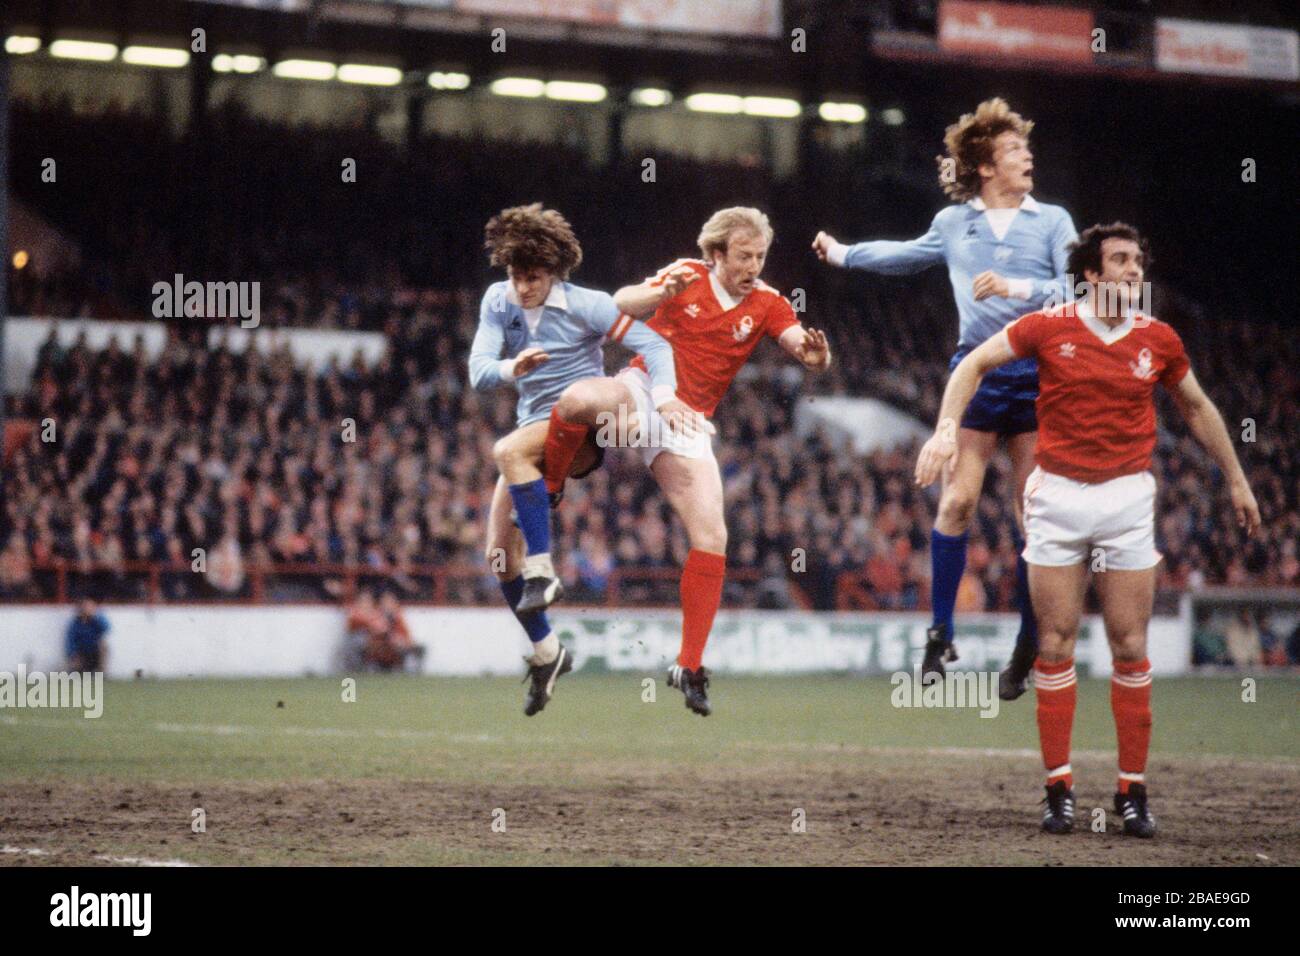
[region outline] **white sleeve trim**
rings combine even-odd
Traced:
[[[515,359],[511,358],[501,359],[499,367],[502,379],[507,382],[512,382],[515,378],[514,371]]]
[[[671,387],[666,385],[656,385],[651,388],[651,395],[654,406],[657,409],[676,398],[675,390]]]
[[[827,251],[827,258],[828,262],[837,267],[843,267],[845,263],[849,247],[837,241],[831,244]]]
[[[1031,298],[1033,289],[1033,280],[1028,278],[1022,278],[1018,279],[1008,279],[1008,297],[1023,300],[1027,300]]]

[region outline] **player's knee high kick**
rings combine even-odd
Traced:
[[[708,421],[737,373],[761,340],[771,338],[808,369],[822,370],[830,366],[830,348],[823,333],[801,327],[789,301],[759,278],[774,233],[765,214],[755,208],[735,207],[718,211],[704,224],[698,242],[703,258],[678,260],[641,283],[619,289],[614,299],[629,318],[649,317],[646,324],[671,342],[678,382],[675,394],[652,382],[642,356],[600,388],[574,387],[574,401],[561,401],[553,412],[546,442],[545,478],[551,493],[561,492],[570,459],[589,431],[617,416],[640,423],[638,434],[617,442],[635,447],[686,529],[691,548],[681,575],[682,645],[668,676],[670,685],[683,690],[686,707],[703,716],[711,713],[708,670],[703,665],[704,650],[721,600],[726,566],[726,536],[721,479],[712,446],[713,427]],[[578,390],[585,389],[584,401],[577,401]]]
[[[551,410],[570,384],[600,373],[603,366],[602,343],[613,331],[645,357],[649,378],[671,391],[676,382],[671,351],[666,341],[646,326],[622,316],[610,295],[567,282],[569,273],[581,263],[582,250],[567,221],[558,212],[536,205],[508,208],[487,223],[486,242],[492,265],[506,268],[509,280],[491,285],[484,295],[469,361],[470,383],[482,391],[513,383],[519,394],[516,431],[497,442],[493,452],[501,475],[489,514],[487,562],[499,581],[504,598],[522,625],[534,649],[526,659],[531,681],[524,712],[531,716],[546,707],[557,679],[573,667],[571,655],[554,634],[544,610],[563,594],[550,554],[550,504],[541,466]],[[580,477],[598,464],[598,449],[588,448],[585,459],[579,459],[580,441],[564,466]]]

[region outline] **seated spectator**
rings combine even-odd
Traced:
[[[363,661],[369,668],[385,671],[401,670],[409,659],[422,660],[425,648],[414,643],[394,592],[386,591],[381,598],[378,610],[378,627],[372,630],[363,652]]]
[[[68,625],[65,638],[65,652],[68,670],[75,672],[93,672],[106,670],[107,650],[105,636],[111,628],[107,619],[98,609],[95,600],[87,598],[79,602],[77,614]]]
[[[379,611],[372,590],[363,587],[359,592],[355,601],[347,610],[343,659],[346,670],[360,670],[364,665],[364,653],[374,634],[383,632],[383,618]]]
[[[39,593],[35,586],[31,561],[21,536],[16,532],[11,534],[7,543],[0,555],[0,597],[16,600],[38,597]]]
[[[1238,667],[1258,667],[1262,658],[1259,631],[1248,608],[1241,608],[1226,629],[1226,636],[1229,656],[1233,664]]]

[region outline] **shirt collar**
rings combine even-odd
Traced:
[[[711,287],[716,299],[722,307],[724,311],[729,311],[737,306],[740,303],[724,287],[716,275],[713,269],[709,269],[708,274]]]
[[[568,312],[567,295],[565,291],[563,281],[558,280],[553,283],[547,298],[544,302],[542,307],[552,307]],[[512,283],[507,280],[506,299],[510,304],[523,307]]]
[[[1097,317],[1091,308],[1086,298],[1080,298],[1075,301],[1075,313],[1088,329],[1106,344],[1111,344],[1128,334],[1134,326],[1136,312],[1131,309],[1126,311],[1124,321],[1113,327],[1108,325]]]
[[[1040,212],[1041,207],[1030,194],[1026,194],[1022,199],[1019,209],[1027,212],[1036,213]],[[969,201],[970,205],[977,210],[983,211],[987,208],[981,196],[976,196]]]

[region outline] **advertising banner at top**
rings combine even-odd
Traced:
[[[652,30],[766,37],[777,37],[781,28],[781,0],[611,0],[455,0],[455,9],[462,12],[484,15],[515,16],[562,20],[580,23]]]
[[[1290,30],[1161,18],[1157,20],[1156,43],[1156,66],[1163,71],[1292,81],[1300,79],[1300,45],[1296,31]]]
[[[971,2],[967,0],[944,0],[939,8],[938,43],[943,50],[957,53],[1001,56],[1065,62],[1092,62],[1091,35],[1095,23],[1091,10],[1051,6],[1027,6],[1018,4]]]

